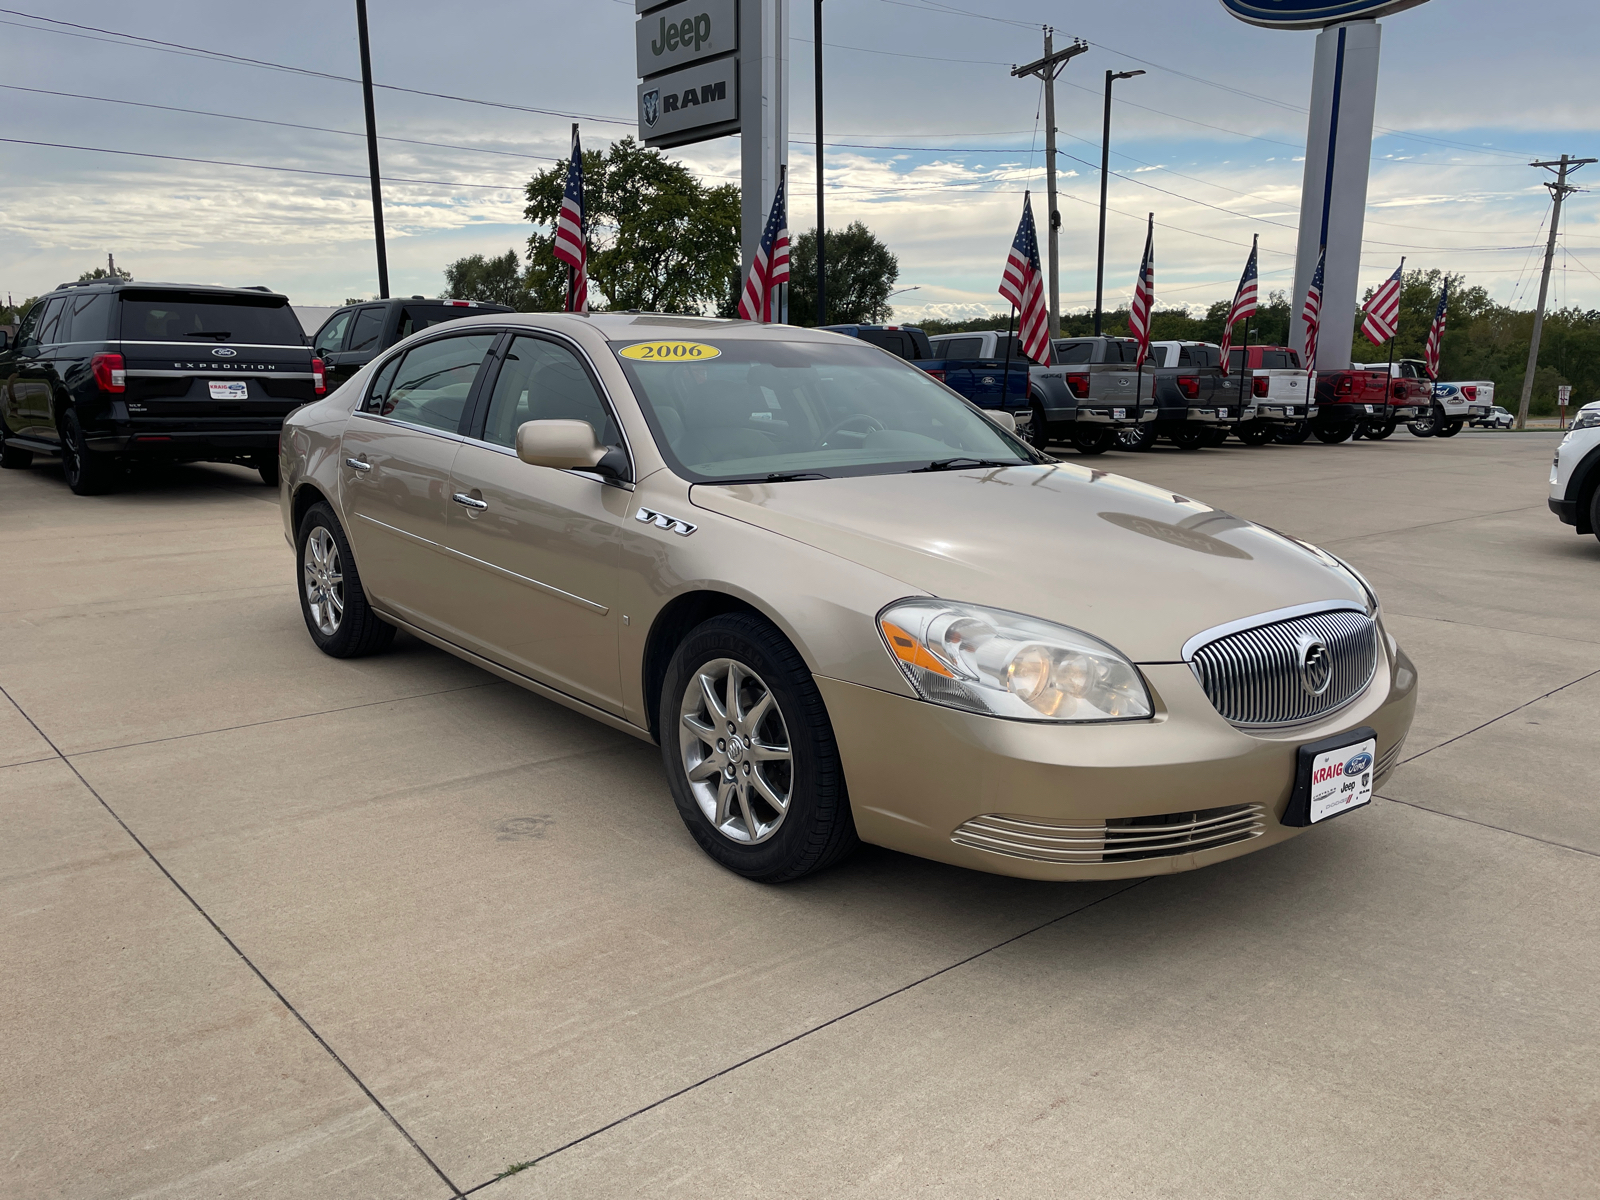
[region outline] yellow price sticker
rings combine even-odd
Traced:
[[[705,361],[720,356],[721,350],[715,346],[699,342],[670,340],[637,343],[621,348],[618,352],[623,358],[645,361],[665,361],[680,362]]]

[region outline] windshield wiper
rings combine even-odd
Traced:
[[[811,472],[781,473],[768,473],[762,476],[722,480],[716,481],[720,484],[773,483],[787,482],[812,479],[825,479],[831,477],[821,473]]]
[[[947,459],[931,461],[927,466],[912,469],[909,473],[919,473],[979,467],[1003,467],[1028,465],[1021,461],[1006,462],[970,457],[953,457]]]
[[[194,338],[202,337],[207,338],[224,339],[231,338],[233,332],[229,331],[198,331],[196,332],[189,332],[184,335],[185,337]]]

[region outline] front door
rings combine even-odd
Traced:
[[[582,473],[528,465],[515,457],[516,429],[526,421],[544,419],[588,420],[603,444],[621,444],[616,425],[585,365],[562,343],[531,336],[517,336],[507,347],[478,430],[461,448],[453,463],[447,537],[452,559],[471,569],[470,577],[461,575],[449,621],[463,630],[468,647],[509,668],[611,712],[621,712],[617,596],[621,527],[632,516],[631,492]]]
[[[344,348],[330,355],[325,362],[326,383],[330,390],[339,386],[374,359],[383,348],[383,332],[389,310],[389,305],[368,305],[356,311],[344,341]]]
[[[345,522],[364,586],[381,608],[444,637],[452,636],[442,618],[452,586],[452,572],[443,550],[451,468],[461,444],[459,433],[475,381],[496,334],[482,333],[424,341],[381,369],[347,422],[340,449],[339,472]]]
[[[57,380],[55,365],[60,319],[67,300],[62,296],[47,300],[37,323],[30,331],[25,327],[20,332],[17,354],[11,388],[10,406],[14,407],[15,416],[7,424],[19,435],[53,441],[58,438],[52,403]]]

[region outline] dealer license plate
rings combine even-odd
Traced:
[[[1124,408],[1112,408],[1112,415],[1113,419],[1125,419],[1127,410]]]
[[[1372,784],[1375,764],[1376,740],[1370,738],[1361,742],[1323,752],[1312,757],[1309,820],[1314,824],[1338,814],[1370,803],[1373,792]]]
[[[214,400],[242,401],[248,398],[248,391],[247,384],[243,381],[209,381],[209,395]]]

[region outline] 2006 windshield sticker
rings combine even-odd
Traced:
[[[624,358],[635,360],[661,362],[692,362],[705,361],[720,356],[721,350],[715,346],[698,342],[673,340],[636,343],[622,348],[617,352]]]

